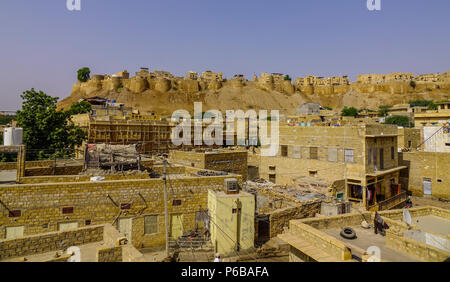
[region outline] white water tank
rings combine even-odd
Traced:
[[[21,128],[17,128],[9,127],[4,129],[4,144],[5,146],[22,145],[23,135],[23,129]]]

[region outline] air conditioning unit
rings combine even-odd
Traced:
[[[239,192],[239,187],[238,182],[236,178],[227,178],[224,180],[225,184],[225,193],[228,194],[238,194]]]

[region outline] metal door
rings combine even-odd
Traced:
[[[383,170],[384,168],[384,150],[382,147],[380,150],[380,170]]]
[[[423,181],[423,191],[424,195],[430,195],[432,194],[431,179],[429,179],[425,178]]]
[[[182,214],[172,214],[174,215],[170,215],[170,237],[176,239],[181,236],[183,235],[183,227],[182,222],[183,218]]]
[[[123,218],[118,220],[118,226],[119,232],[123,234],[128,240],[129,243],[131,243],[132,233],[132,219],[130,218]]]

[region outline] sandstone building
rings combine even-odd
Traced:
[[[343,126],[336,127],[318,126],[305,127],[299,126],[280,126],[280,146],[277,157],[259,157],[259,175],[263,178],[278,184],[293,184],[301,182],[303,178],[311,177],[335,182],[334,186],[335,192],[346,199],[360,203],[363,207],[368,208],[397,195],[401,193],[401,185],[399,185],[399,172],[406,167],[398,164],[397,140],[398,136],[397,126],[371,124]],[[345,180],[346,186],[341,187],[341,180]]]

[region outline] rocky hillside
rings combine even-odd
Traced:
[[[241,87],[235,87],[226,84],[217,90],[205,90],[191,93],[178,89],[171,89],[165,92],[154,89],[147,89],[141,92],[133,91],[126,87],[122,87],[118,89],[106,90],[101,87],[87,91],[78,84],[74,85],[71,95],[58,103],[59,108],[68,108],[72,104],[83,98],[96,96],[111,99],[142,111],[153,111],[162,115],[169,115],[177,109],[185,109],[193,112],[193,103],[197,101],[203,102],[203,111],[214,109],[223,111],[240,109],[245,110],[252,109],[256,110],[265,109],[269,110],[276,109],[282,114],[290,115],[295,114],[296,107],[306,102],[317,102],[324,106],[340,111],[344,106],[376,110],[381,105],[391,105],[405,103],[411,100],[423,99],[432,100],[442,100],[450,98],[450,88],[439,88],[419,87],[415,89],[402,86],[400,90],[384,87],[362,87],[352,84],[344,91],[316,91],[303,91],[299,89],[291,94],[259,87],[255,84],[249,83]]]

